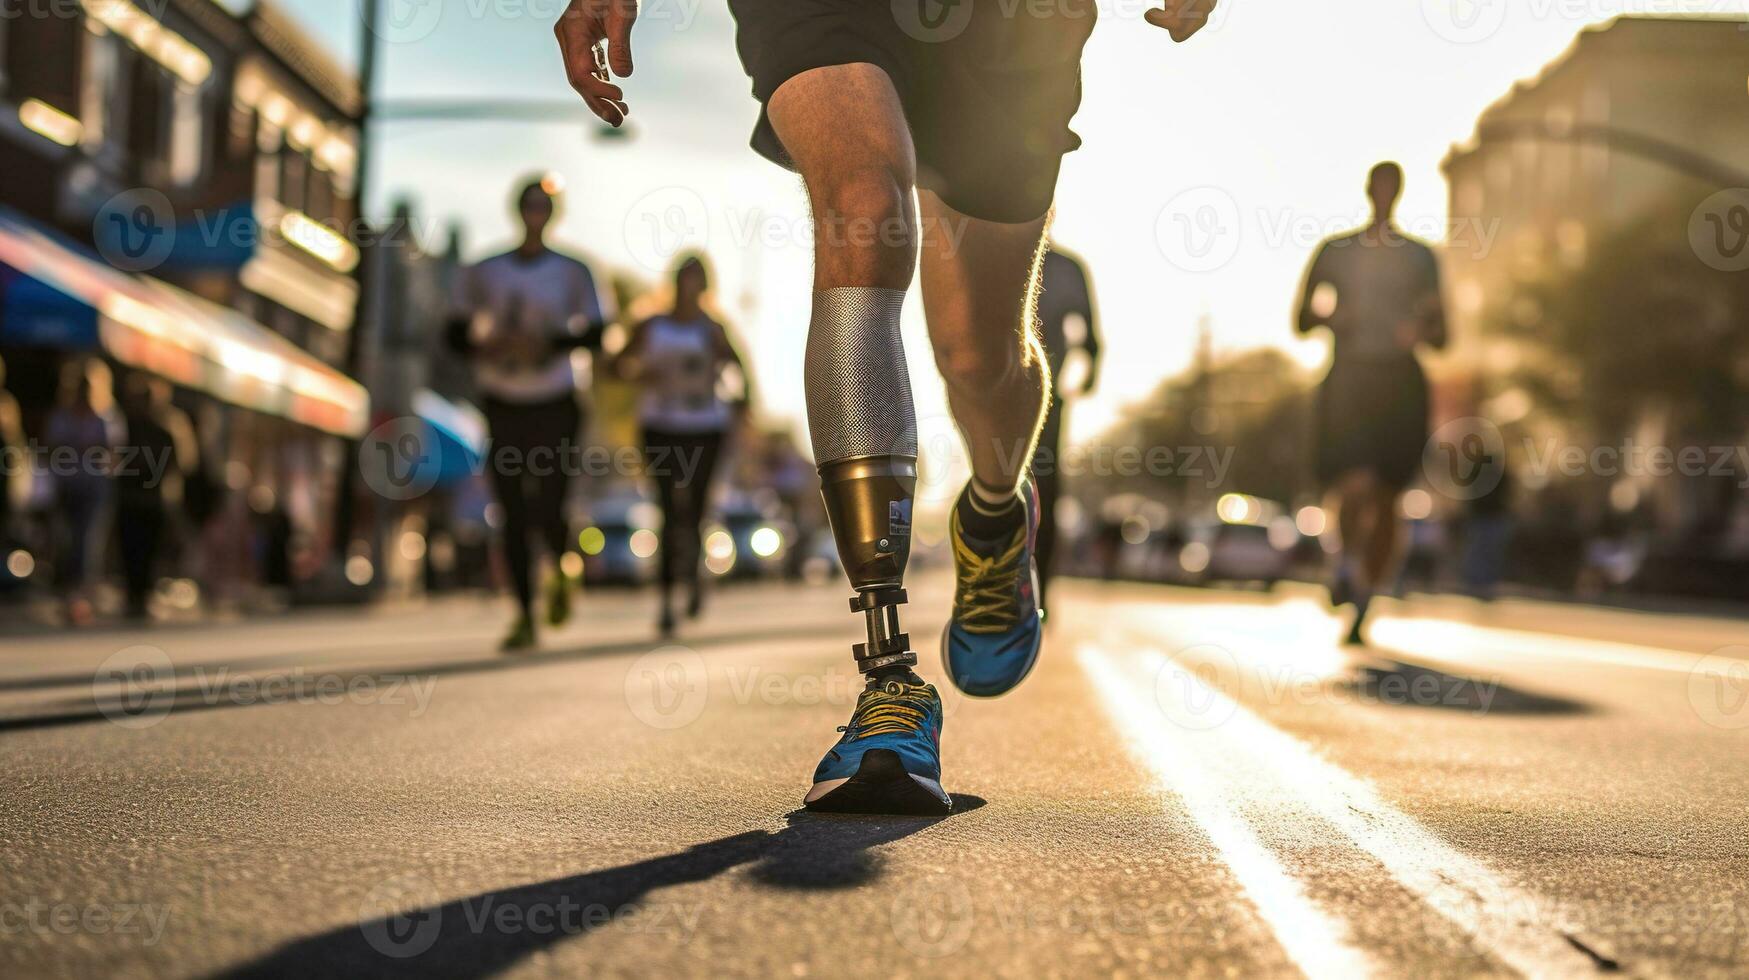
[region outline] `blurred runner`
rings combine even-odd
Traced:
[[[710,496],[711,482],[731,425],[749,403],[745,368],[723,324],[712,313],[708,298],[711,276],[703,256],[687,255],[677,263],[673,277],[674,298],[669,312],[639,322],[613,364],[615,372],[641,386],[639,413],[647,474],[653,483],[663,516],[659,553],[660,606],[658,628],[664,637],[674,633],[673,592],[682,580],[688,591],[687,616],[695,619],[702,609],[701,526]],[[723,395],[724,374],[731,367],[742,377],[741,394],[734,407]]]
[[[484,260],[459,276],[448,337],[452,347],[470,359],[489,428],[491,477],[502,512],[504,552],[516,594],[518,618],[501,646],[510,652],[534,646],[535,557],[528,537],[539,533],[553,566],[546,590],[547,623],[555,628],[568,621],[573,584],[561,565],[571,538],[563,510],[572,475],[561,462],[577,438],[584,417],[579,400],[583,372],[573,355],[579,349],[598,350],[609,313],[589,266],[546,245],[546,234],[556,211],[559,183],[551,176],[525,184],[516,195],[516,209],[525,234],[515,250]]]
[[[1429,430],[1428,382],[1415,354],[1421,345],[1442,349],[1447,339],[1437,260],[1431,248],[1394,227],[1393,214],[1404,184],[1401,168],[1392,161],[1375,165],[1367,182],[1374,215],[1366,227],[1321,243],[1307,271],[1298,308],[1297,327],[1302,334],[1324,325],[1332,334],[1332,364],[1319,392],[1317,419],[1318,472],[1321,483],[1338,498],[1330,510],[1337,514],[1341,545],[1331,586],[1332,604],[1354,603],[1356,613],[1346,642],[1364,645],[1362,629],[1375,591],[1388,581],[1397,550],[1399,497],[1419,471]]]
[[[1086,363],[1074,396],[1088,396],[1096,386],[1100,363],[1100,340],[1092,289],[1082,260],[1053,242],[1044,256],[1037,303],[1040,336],[1053,384],[1031,471],[1039,494],[1039,524],[1036,549],[1041,614],[1048,609],[1048,595],[1055,562],[1057,538],[1056,506],[1061,492],[1062,432],[1068,394],[1062,386],[1069,356],[1078,350],[1084,354]]]
[[[125,440],[125,425],[113,408],[112,372],[101,360],[91,358],[68,365],[61,377],[60,401],[47,418],[44,435],[49,452],[48,462],[61,536],[58,578],[67,619],[74,625],[89,625],[96,615],[90,592],[93,577],[103,568],[103,524],[107,521],[112,497],[111,474],[116,447]]]
[[[128,377],[124,386],[123,411],[127,435],[115,473],[118,536],[124,571],[128,615],[139,620],[148,617],[148,599],[157,579],[155,574],[171,509],[182,501],[185,476],[195,468],[197,450],[192,425],[186,415],[171,404],[171,388],[167,381],[136,373]]]
[[[1014,8],[996,4],[872,3],[859,0],[730,0],[740,56],[762,108],[752,142],[758,152],[802,175],[814,221],[814,295],[804,362],[808,421],[827,512],[868,638],[852,652],[867,682],[842,736],[820,762],[804,804],[816,810],[941,814],[953,805],[940,783],[941,702],[937,690],[912,671],[918,659],[900,625],[917,474],[918,431],[900,330],[900,312],[915,271],[919,273],[933,352],[969,453],[972,475],[949,516],[956,575],[953,611],[941,642],[947,675],[966,694],[988,698],[1008,692],[1032,671],[1043,635],[1035,594],[1036,490],[1024,479],[1046,407],[1050,378],[1031,323],[1043,246],[1062,156],[1080,143],[1068,126],[1080,103],[1080,57],[1097,13],[1093,0]],[[637,0],[573,0],[556,26],[569,81],[598,116],[617,127],[627,115],[624,91],[609,79],[633,71],[629,41]],[[1181,41],[1205,26],[1215,0],[1167,0],[1144,19]]]

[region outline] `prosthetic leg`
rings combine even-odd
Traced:
[[[899,328],[903,290],[844,286],[816,293],[806,354],[805,381],[811,440],[821,478],[824,501],[840,558],[856,593],[849,606],[866,617],[867,639],[853,648],[858,668],[864,675],[916,665],[917,657],[900,625],[898,607],[908,601],[902,582],[909,555],[918,443],[914,408]]]

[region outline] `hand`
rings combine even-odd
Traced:
[[[1183,42],[1206,26],[1211,12],[1216,4],[1216,0],[1163,0],[1162,9],[1145,11],[1144,18],[1149,24],[1167,30],[1175,42]]]
[[[609,67],[613,75],[627,78],[634,72],[629,37],[638,12],[637,0],[572,0],[553,29],[560,45],[569,82],[596,115],[617,129],[629,113],[622,89],[609,81]],[[604,41],[606,49],[605,59],[600,52]]]

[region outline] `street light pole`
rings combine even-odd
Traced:
[[[363,231],[371,171],[375,81],[378,58],[381,0],[361,0],[360,10],[362,25],[359,50],[357,128],[358,132],[353,181],[354,227]],[[342,566],[347,559],[356,520],[356,498],[358,486],[357,457],[361,442],[354,440],[348,444],[339,486],[332,547]],[[361,378],[366,349],[364,335],[373,298],[369,271],[374,263],[374,257],[368,255],[355,269],[357,290],[351,329],[347,341],[345,372],[368,387],[368,380]]]

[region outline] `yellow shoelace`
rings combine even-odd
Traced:
[[[1021,567],[1026,537],[1026,528],[1018,530],[1009,546],[999,555],[988,557],[979,554],[966,544],[957,513],[952,516],[952,541],[956,559],[957,575],[954,618],[961,628],[974,634],[1003,632],[1012,628],[1016,621],[1014,592]]]
[[[883,686],[867,691],[859,696],[857,707],[848,726],[839,726],[838,731],[852,733],[852,741],[880,734],[901,734],[921,731],[933,702],[930,690],[926,686],[894,685],[900,688],[896,693]]]

